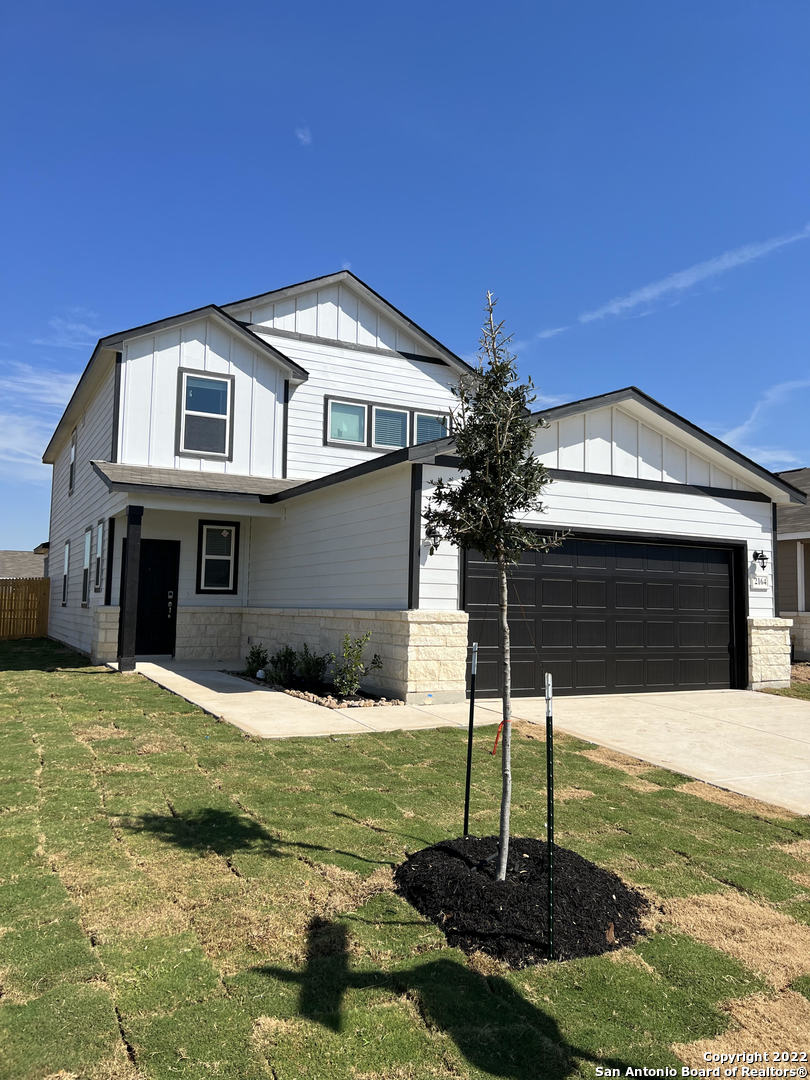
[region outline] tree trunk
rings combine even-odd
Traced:
[[[502,758],[502,795],[500,815],[498,865],[496,878],[499,882],[505,880],[508,854],[512,784],[511,769],[511,671],[510,634],[508,621],[507,564],[501,556],[498,560],[500,629],[503,682],[502,700],[503,706]]]

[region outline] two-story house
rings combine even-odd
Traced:
[[[50,533],[51,637],[130,670],[139,656],[234,662],[255,641],[336,649],[343,634],[370,631],[384,663],[377,685],[412,701],[463,699],[468,643],[480,642],[479,687],[497,691],[494,572],[474,554],[432,544],[421,519],[434,479],[455,474],[452,440],[453,386],[469,366],[347,270],[223,306],[208,306],[100,339],[43,457],[54,466]],[[773,685],[786,681],[787,623],[774,619],[772,576],[775,506],[804,501],[803,493],[632,387],[546,411],[549,427],[538,427],[536,451],[552,473],[545,511],[528,522],[542,530],[569,529],[565,545],[545,555],[529,553],[512,574],[516,692],[537,693],[545,670],[553,671],[558,691],[575,693]]]

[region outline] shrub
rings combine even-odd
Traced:
[[[360,637],[352,638],[348,633],[343,637],[342,658],[340,662],[334,653],[329,658],[334,667],[333,681],[338,693],[343,697],[350,698],[357,694],[361,680],[371,672],[382,668],[382,659],[376,652],[367,666],[363,661],[362,654],[365,646],[371,638],[371,632],[368,631]]]
[[[249,675],[255,678],[257,672],[266,666],[268,662],[268,654],[266,649],[260,644],[254,644],[250,649],[245,660],[245,672]]]
[[[298,655],[293,648],[286,645],[269,659],[268,668],[268,680],[285,687],[291,687],[295,685],[298,665]]]
[[[304,643],[301,652],[298,656],[298,673],[303,684],[321,684],[325,681],[326,670],[330,660],[329,654],[320,655],[310,652],[308,645]]]

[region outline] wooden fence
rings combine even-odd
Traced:
[[[0,640],[27,637],[43,637],[47,635],[48,623],[50,578],[13,578],[0,580]]]

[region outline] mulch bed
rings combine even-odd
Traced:
[[[227,673],[243,679],[265,689],[281,692],[332,709],[386,706],[401,706],[406,703],[402,700],[380,696],[361,691],[356,698],[341,698],[325,683],[311,689],[295,689],[255,678],[243,671],[232,671]]]
[[[411,855],[396,869],[395,880],[399,891],[415,908],[442,929],[450,945],[468,952],[480,950],[518,968],[547,959],[547,848],[544,841],[528,838],[511,838],[505,882],[495,881],[498,837],[448,839]],[[643,932],[641,918],[649,906],[644,897],[615,874],[599,867],[571,850],[554,845],[554,959],[563,960],[596,955],[633,943]]]

